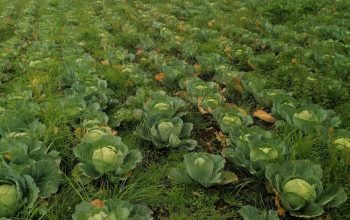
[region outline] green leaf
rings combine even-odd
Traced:
[[[181,138],[188,137],[191,135],[191,131],[193,130],[193,124],[191,123],[184,123],[182,128],[180,136]]]
[[[61,182],[61,172],[56,162],[52,160],[42,160],[33,164],[25,173],[31,176],[35,182],[40,191],[40,197],[45,198],[47,198],[52,194],[56,193]]]
[[[170,170],[168,177],[169,175],[169,178],[176,182],[176,183],[183,184],[191,185],[195,183],[194,182],[185,170],[182,170],[180,169],[175,168]]]
[[[307,203],[307,204],[302,210],[298,211],[292,211],[290,212],[292,216],[294,216],[304,218],[311,218],[315,217],[320,216],[324,213],[324,210],[322,206],[315,203]]]
[[[328,207],[337,207],[346,202],[347,198],[347,195],[344,189],[344,188],[337,184],[332,184],[322,191],[316,202],[317,204]]]
[[[220,183],[224,185],[233,183],[238,181],[238,177],[235,173],[227,171],[222,171],[221,174],[221,181]]]
[[[238,211],[241,216],[242,216],[243,220],[279,220],[279,219],[276,212],[270,211],[270,213],[265,212],[260,212],[257,208],[250,206],[244,206]]]

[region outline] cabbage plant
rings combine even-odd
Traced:
[[[283,206],[292,216],[310,218],[319,216],[323,214],[325,208],[337,207],[342,204],[347,200],[347,196],[343,188],[337,184],[332,184],[325,188],[322,183],[322,169],[320,165],[312,163],[311,161],[305,160],[297,160],[293,161],[286,161],[282,164],[278,163],[271,163],[266,166],[265,176],[273,187],[276,193],[280,196]]]
[[[135,97],[134,96],[129,97],[126,103],[126,107],[123,107],[117,110],[112,119],[117,122],[118,127],[121,122],[125,122],[140,121],[147,116],[152,115],[156,115],[170,118],[176,116],[184,116],[187,112],[186,108],[188,106],[185,101],[178,97],[168,96],[165,91],[161,90],[154,91],[150,89],[141,88],[137,90]]]
[[[339,157],[342,162],[346,164],[350,164],[350,130],[340,129],[338,131],[337,129],[331,137],[331,143],[332,149],[331,147],[331,152],[336,152],[337,157]]]
[[[227,140],[229,147],[222,150],[222,155],[231,162],[238,166],[244,167],[249,170],[250,174],[260,174],[264,170],[266,165],[271,161],[277,160],[281,158],[286,152],[286,147],[284,142],[274,137],[271,132],[265,130],[261,128],[256,126],[250,127],[242,127],[244,126],[230,129],[229,139]]]
[[[260,140],[250,141],[243,145],[232,145],[227,148],[223,148],[222,155],[231,162],[238,166],[244,167],[244,168],[248,169],[251,174],[261,174],[261,173],[269,162],[279,160],[286,152],[286,148],[285,143],[278,139],[268,139],[264,140]]]
[[[72,216],[72,220],[133,220],[151,220],[153,219],[151,215],[152,211],[148,207],[144,205],[132,204],[129,202],[124,200],[111,199],[99,202],[98,205],[94,205],[94,203],[83,202],[77,205],[74,213]]]
[[[192,104],[197,105],[198,109],[203,113],[212,113],[212,111],[219,107],[224,105],[225,101],[225,98],[218,92],[219,90],[219,85],[214,82],[208,82],[204,81],[197,77],[195,78],[190,78],[183,81],[183,86],[184,88],[185,86],[188,97],[189,100]]]
[[[84,141],[77,146],[73,150],[74,154],[78,159],[81,162],[77,164],[73,170],[73,175],[81,181],[85,183],[98,178],[107,173],[111,178],[124,179],[127,177],[128,172],[132,171],[136,166],[142,159],[141,153],[137,150],[129,150],[127,146],[123,144],[120,137],[109,136],[105,136],[95,141]]]
[[[244,113],[236,108],[232,107],[228,108],[220,107],[216,109],[215,109],[213,113],[213,115],[219,125],[222,132],[227,134],[231,131],[229,130],[242,126],[247,126],[253,123],[253,121],[252,117]]]
[[[232,183],[238,180],[238,177],[234,173],[227,171],[223,171],[225,163],[225,159],[218,155],[206,153],[200,152],[202,153],[189,153],[184,156],[184,168],[180,169],[176,168],[172,169],[169,174],[169,178],[170,178],[176,182],[186,184],[192,185],[197,183],[201,185],[206,188],[216,185],[223,185]]]
[[[197,106],[201,113],[211,113],[217,108],[224,105],[225,101],[225,99],[221,94],[217,93],[207,94],[209,95],[202,97],[198,97],[197,102]]]
[[[211,94],[217,93],[219,88],[218,84],[217,84],[214,82],[208,82],[204,81],[197,77],[193,77],[185,80],[182,86],[185,88],[190,100],[192,103],[197,104],[198,101],[198,97],[206,97]]]
[[[298,108],[294,113],[292,119],[291,124],[300,129],[301,129],[306,132],[309,132],[313,130],[318,130],[322,128],[335,128],[339,126],[341,122],[333,110],[328,110],[328,111],[321,108],[320,106],[316,105],[308,105]]]
[[[247,205],[249,206],[244,206],[238,211],[241,216],[243,219],[244,220],[279,220],[279,218],[277,214],[277,212],[273,211],[265,212],[267,211],[261,211],[254,207]]]
[[[61,181],[60,160],[58,152],[54,151],[47,152],[45,145],[41,142],[34,139],[28,136],[14,136],[12,137],[4,138],[0,140],[0,167],[6,168],[10,167],[18,172],[22,174],[29,175],[33,179],[40,191],[39,197],[46,198],[58,191],[58,188]]]
[[[268,108],[271,108],[275,102],[276,99],[284,99],[284,100],[288,99],[292,99],[291,93],[287,93],[285,90],[279,89],[264,89],[264,90],[257,92],[254,96],[257,102],[261,105]]]
[[[291,123],[293,114],[299,106],[299,104],[295,99],[290,96],[283,94],[278,94],[280,95],[276,95],[272,98],[273,100],[273,105],[271,109],[273,115],[286,121],[289,123]]]
[[[143,109],[147,116],[148,115],[158,115],[164,117],[168,117],[181,116],[185,114],[186,114],[186,109],[187,105],[184,100],[178,97],[172,97],[165,94],[154,93],[151,97],[150,96],[144,103]]]
[[[1,167],[0,170],[0,217],[10,217],[18,213],[21,209],[26,208],[31,208],[34,204],[37,198],[38,198],[39,190],[34,181],[29,175],[22,174],[10,168],[5,168]]]
[[[83,138],[87,140],[95,141],[101,138],[101,137],[110,135],[110,137],[113,133],[112,129],[108,126],[104,124],[101,123],[100,120],[96,119],[91,119],[89,120],[87,119],[83,121],[82,126],[84,129],[84,134]]]
[[[181,79],[181,78],[190,76],[194,73],[194,69],[192,65],[190,65],[185,62],[181,60],[177,60],[171,64],[165,65],[164,64],[161,68],[162,72],[164,72],[165,76],[164,80],[165,82],[166,83],[173,86],[174,84],[175,83]]]
[[[243,148],[252,142],[264,141],[269,140],[274,138],[272,133],[261,128],[257,126],[248,127],[242,126],[243,127],[238,127],[231,129],[230,130],[229,134],[229,138],[227,141],[230,146],[235,147],[239,147]]]
[[[180,117],[175,117],[170,119],[164,118],[157,116],[150,116],[145,119],[143,123],[139,125],[135,133],[145,140],[152,141],[157,149],[168,148],[185,148],[190,150],[195,148],[197,145],[197,141],[193,140],[194,139],[189,139],[193,126],[191,123],[184,123]]]

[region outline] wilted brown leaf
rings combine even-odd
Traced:
[[[275,118],[266,112],[262,110],[256,110],[253,114],[254,117],[259,118],[259,119],[269,123],[275,123]]]
[[[286,212],[286,210],[282,207],[281,203],[281,199],[277,191],[275,190],[274,189],[275,194],[275,198],[274,196],[275,201],[275,205],[277,208],[277,212],[279,216],[284,217]]]
[[[141,48],[137,48],[136,51],[136,55],[141,55],[143,53],[143,49]]]
[[[154,76],[154,78],[156,81],[160,81],[160,82],[164,80],[165,76],[166,75],[162,72],[159,73]]]
[[[198,73],[199,73],[201,69],[201,65],[199,64],[194,64],[195,72]]]
[[[197,105],[198,109],[201,114],[205,114],[212,113],[213,111],[213,110],[209,108],[206,110],[205,109],[201,107],[202,103],[203,97],[198,97],[197,102],[198,104]]]
[[[175,93],[175,95],[180,97],[183,98],[187,97],[188,96],[186,91],[179,91]]]
[[[243,93],[244,89],[243,85],[240,79],[239,78],[235,78],[234,82],[234,86],[233,84],[235,91],[236,89],[239,93]]]
[[[225,140],[225,135],[220,131],[221,132],[215,131],[216,139],[220,142],[226,141]]]
[[[213,145],[209,142],[206,143],[207,147],[207,151],[211,153],[213,152],[212,146]]]
[[[101,208],[103,208],[105,206],[103,201],[99,199],[94,199],[96,200],[91,201],[91,204],[96,207]]]
[[[106,59],[107,60],[102,60],[101,63],[103,65],[109,65],[109,61]]]

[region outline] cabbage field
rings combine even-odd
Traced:
[[[0,219],[81,220],[219,220],[223,219],[268,220],[314,219],[319,220],[350,220],[350,203],[347,199],[350,188],[350,0],[344,0],[142,0],[0,0]]]

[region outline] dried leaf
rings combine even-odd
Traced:
[[[83,133],[81,128],[76,128],[74,131],[75,134],[79,136],[80,135]]]
[[[125,84],[127,88],[128,87],[133,87],[134,86],[134,82],[131,80],[127,80]]]
[[[211,153],[213,152],[212,146],[213,145],[209,142],[206,143],[207,147],[207,151]]]
[[[225,140],[225,136],[221,131],[219,132],[215,131],[217,132],[215,132],[216,138],[219,142],[224,142]]]
[[[210,21],[208,23],[208,27],[211,28],[213,27],[215,20]]]
[[[127,177],[131,177],[133,173],[134,172],[130,171],[127,173]]]
[[[7,160],[12,160],[13,156],[14,155],[10,152],[5,152],[7,153],[3,153],[2,156]]]
[[[232,48],[228,46],[227,45],[224,49],[225,54],[229,57],[232,58]]]
[[[186,98],[188,95],[186,91],[179,91],[175,93],[175,95],[181,97],[182,98]]]
[[[195,72],[198,73],[199,73],[201,69],[201,65],[199,64],[194,64]]]
[[[160,81],[160,82],[164,80],[165,76],[166,75],[162,72],[159,73],[154,76],[154,78],[156,81]]]
[[[183,22],[181,22],[181,23],[177,25],[177,30],[181,32],[185,30],[185,26]]]
[[[96,200],[91,201],[91,204],[96,207],[101,208],[103,208],[105,206],[103,201],[99,199],[94,199]]]
[[[234,86],[233,84],[235,91],[236,89],[239,93],[243,93],[244,89],[243,85],[240,79],[239,78],[235,78],[234,81]]]
[[[103,65],[109,65],[109,61],[106,59],[107,60],[102,60],[101,63]]]
[[[266,112],[262,110],[256,110],[253,114],[254,117],[259,118],[259,119],[269,123],[275,123],[275,118]]]
[[[141,48],[137,48],[136,51],[136,55],[141,55],[143,53],[143,49]]]
[[[333,134],[334,132],[334,128],[328,128],[328,132],[329,134]]]
[[[205,110],[201,107],[202,103],[203,97],[198,97],[197,100],[198,105],[197,103],[197,105],[198,109],[201,114],[208,114],[210,110],[207,111]]]
[[[274,200],[275,198],[275,205],[277,208],[277,212],[279,216],[284,217],[286,212],[286,210],[282,207],[281,203],[281,199],[277,191],[274,188],[275,195]]]

